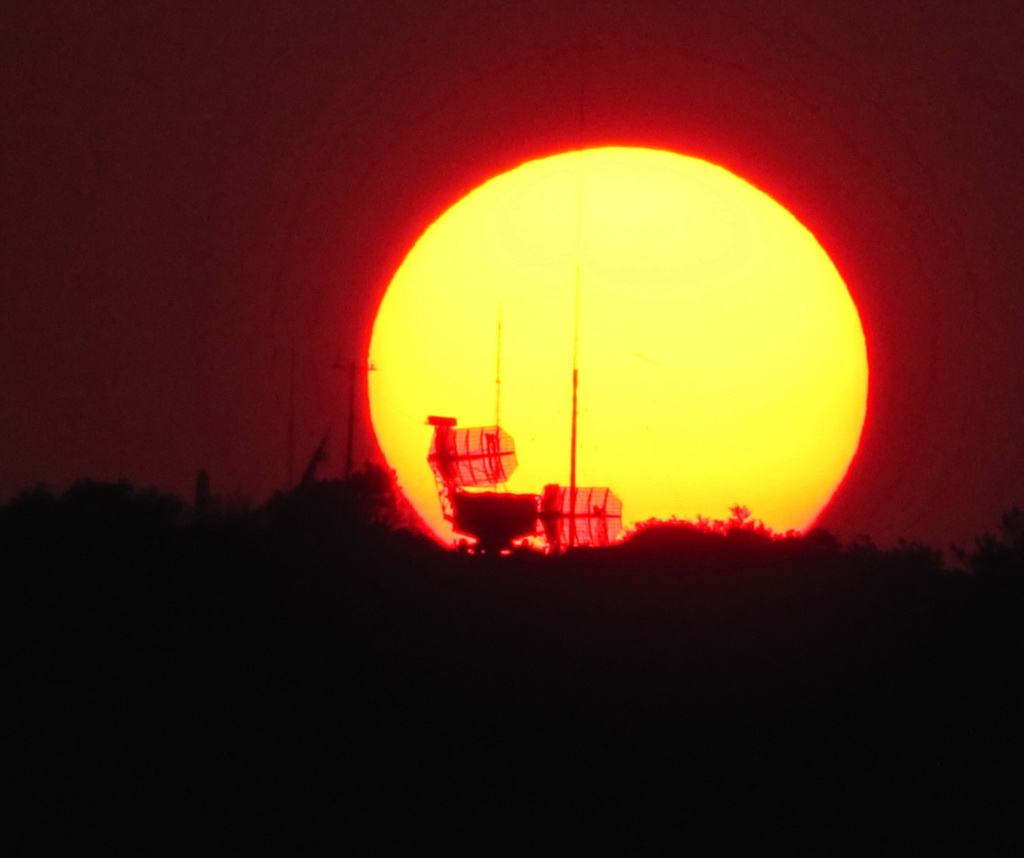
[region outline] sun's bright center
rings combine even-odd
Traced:
[[[441,539],[452,539],[426,458],[431,436],[427,415],[453,416],[462,427],[500,423],[516,440],[519,467],[506,487],[513,492],[538,492],[549,482],[568,484],[573,353],[579,368],[578,485],[609,486],[623,500],[625,525],[652,518],[728,517],[728,508],[740,503],[775,530],[803,529],[811,525],[843,479],[858,445],[866,408],[868,374],[864,336],[853,300],[832,262],[810,232],[774,200],[723,168],[675,153],[633,148],[604,148],[534,160],[488,181],[456,203],[425,231],[392,279],[378,311],[371,344],[370,404],[373,424],[382,451],[414,506]]]

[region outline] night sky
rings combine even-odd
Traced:
[[[430,221],[478,183],[521,162],[579,146],[581,93],[585,144],[663,147],[720,163],[774,196],[816,234],[844,276],[861,311],[872,366],[868,421],[850,476],[820,522],[844,538],[865,532],[884,544],[903,536],[945,546],[995,526],[1002,510],[1024,499],[1024,351],[1021,347],[1024,198],[1024,14],[1016,2],[672,2],[668,0],[429,2],[307,0],[234,4],[12,0],[0,11],[2,222],[0,277],[0,500],[43,481],[59,488],[80,477],[129,480],[188,495],[199,468],[208,467],[216,492],[242,492],[258,503],[287,482],[293,359],[296,477],[329,426],[335,439],[328,477],[342,470],[348,377],[333,365],[364,357],[377,301],[404,253]],[[357,457],[375,456],[369,425],[362,415]]]

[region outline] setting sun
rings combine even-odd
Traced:
[[[427,415],[449,415],[465,427],[499,424],[515,441],[519,465],[504,488],[539,494],[548,483],[569,484],[573,354],[579,369],[577,484],[610,487],[622,500],[625,526],[654,517],[723,518],[739,503],[777,531],[808,528],[839,486],[856,451],[865,415],[868,377],[865,341],[857,310],[840,275],[814,236],[774,200],[723,168],[675,153],[635,148],[606,148],[572,152],[528,162],[481,185],[455,204],[424,232],[395,274],[378,310],[371,343],[370,407],[379,445],[413,506],[443,541],[452,540],[426,456],[432,439]]]

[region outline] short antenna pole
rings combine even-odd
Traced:
[[[501,410],[501,362],[502,340],[502,306],[500,298],[498,302],[497,319],[496,369],[495,388],[496,388],[495,411],[495,426],[500,426]]]
[[[352,360],[349,364],[349,394],[347,435],[345,469],[345,481],[351,478],[353,462],[353,445],[355,417],[356,361]]]

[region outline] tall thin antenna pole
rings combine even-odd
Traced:
[[[582,194],[583,152],[581,148],[579,170],[580,179],[578,195],[577,236],[575,285],[574,328],[572,370],[572,403],[571,426],[570,479],[569,491],[570,495],[569,546],[574,547],[576,543],[576,506],[577,492],[576,483],[578,435],[578,380],[580,303],[581,281],[582,233]]]
[[[581,23],[579,53],[580,59],[579,86],[578,163],[576,237],[575,255],[576,259],[575,282],[574,327],[572,368],[572,396],[569,507],[570,514],[569,523],[568,544],[570,548],[575,546],[577,537],[576,515],[577,488],[576,483],[578,435],[578,382],[580,306],[582,270],[583,221],[584,211],[583,199],[584,195],[584,137],[585,53],[584,36]]]
[[[502,306],[500,298],[498,302],[497,319],[496,369],[495,385],[496,389],[495,412],[495,426],[500,426],[501,408],[501,362],[502,340]]]

